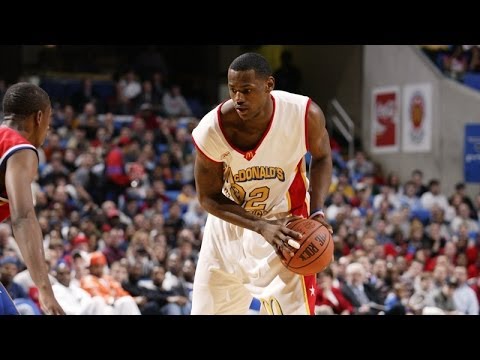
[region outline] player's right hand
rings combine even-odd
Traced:
[[[57,301],[53,295],[54,294],[43,294],[40,291],[39,295],[39,299],[42,311],[47,315],[65,315],[64,311]]]
[[[293,247],[291,240],[296,240],[301,238],[302,234],[298,232],[294,231],[290,229],[286,226],[288,222],[301,219],[303,218],[299,216],[291,216],[280,219],[272,220],[265,221],[265,225],[261,229],[260,233],[274,248],[278,256],[284,261],[287,253],[289,256],[293,256],[297,248]]]

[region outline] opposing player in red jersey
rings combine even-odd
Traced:
[[[42,145],[46,137],[50,122],[52,112],[50,98],[44,90],[34,84],[26,83],[18,83],[8,88],[4,96],[3,103],[4,120],[0,125],[0,222],[10,217],[14,236],[19,247],[25,263],[38,290],[41,307],[45,314],[51,314],[64,315],[64,311],[55,299],[49,279],[43,247],[43,237],[36,215],[32,196],[31,185],[36,176],[38,167],[38,154],[36,148]],[[16,310],[4,287],[0,283],[0,314],[15,314]]]

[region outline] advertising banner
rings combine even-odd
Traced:
[[[399,113],[400,89],[396,86],[386,87],[374,88],[372,92],[372,108],[371,112],[372,116],[371,137],[371,149],[372,153],[382,153],[395,152],[399,150]]]
[[[402,96],[403,100],[402,116],[403,120],[402,125],[402,150],[405,152],[427,152],[431,151],[432,127],[432,88],[431,84],[411,84],[404,87]]]
[[[472,183],[480,183],[480,124],[469,124],[465,125],[465,134],[464,157],[464,174],[465,182]]]

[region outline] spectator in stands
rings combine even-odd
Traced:
[[[470,213],[469,216],[470,217],[475,220],[478,220],[478,216],[477,216],[473,202],[466,192],[466,187],[464,183],[460,182],[455,185],[455,191],[454,193],[449,199],[450,204],[452,204],[452,198],[456,195],[457,195],[461,198],[461,202],[462,202],[468,205]]]
[[[5,256],[14,256],[23,262],[23,258],[22,258],[20,250],[18,247],[18,245],[12,235],[12,231],[11,226],[7,223],[0,223],[0,257]]]
[[[410,311],[407,305],[411,294],[408,289],[402,282],[393,284],[393,289],[387,296],[384,303],[385,307],[385,315],[406,315]]]
[[[331,269],[327,268],[326,270],[318,274],[317,275],[318,282],[317,283],[316,299],[315,304],[315,312],[322,311],[321,307],[328,307],[332,310],[334,314],[344,315],[348,315],[352,313],[354,309],[352,305],[343,295],[340,289],[333,286],[333,273]]]
[[[88,254],[82,250],[74,249],[71,253],[70,259],[71,265],[71,283],[75,284],[76,286],[80,287],[80,280],[89,273],[88,266],[89,259],[88,258]]]
[[[139,294],[147,299],[146,303],[143,307],[142,314],[147,315],[189,315],[191,306],[190,302],[186,296],[179,294],[174,290],[165,290],[163,284],[165,277],[165,268],[161,265],[153,267],[151,277],[152,280],[138,283],[144,288],[140,290]]]
[[[90,274],[83,277],[80,283],[81,287],[89,293],[93,297],[98,296],[102,297],[106,305],[112,306],[111,313],[117,315],[140,315],[140,312],[134,299],[122,288],[121,284],[116,281],[109,275],[104,274],[104,269],[107,264],[107,261],[104,255],[100,252],[95,252],[90,254],[89,258],[90,262],[89,266]]]
[[[421,197],[422,207],[426,209],[431,211],[434,205],[438,205],[445,213],[445,219],[450,222],[454,215],[454,211],[449,204],[447,199],[445,195],[441,191],[440,181],[436,179],[432,179],[429,183],[429,191],[425,192]]]
[[[432,306],[440,309],[444,314],[449,315],[456,315],[460,314],[456,307],[453,297],[454,292],[458,285],[458,281],[454,278],[448,278],[442,286],[436,289],[432,293],[432,298],[429,303],[427,307],[423,309],[423,314],[425,314],[425,310]]]
[[[415,186],[415,188],[416,196],[421,197],[424,193],[428,191],[428,187],[423,184],[423,173],[420,169],[416,169],[412,171],[411,176],[411,180]]]
[[[367,314],[370,315],[374,315],[379,312],[379,308],[384,308],[380,304],[380,300],[377,291],[367,282],[365,268],[359,263],[355,262],[348,265],[346,269],[346,281],[341,288],[343,296],[354,306],[354,314],[363,315]]]
[[[102,297],[97,296],[92,298],[88,293],[76,284],[71,282],[71,269],[66,263],[61,262],[54,269],[54,274],[57,281],[56,283],[52,285],[55,296],[67,315],[105,315],[109,314],[109,310]]]
[[[119,197],[130,185],[130,179],[126,171],[125,165],[126,163],[125,156],[128,151],[130,145],[132,144],[132,140],[128,137],[121,137],[118,141],[117,146],[114,146],[107,155],[105,159],[105,172],[107,193],[105,198],[117,202]]]
[[[169,91],[164,94],[162,101],[163,107],[166,115],[172,117],[191,116],[192,112],[186,101],[185,97],[182,94],[181,89],[179,85],[173,84]]]
[[[93,103],[101,114],[104,112],[105,108],[102,98],[98,92],[94,89],[92,79],[87,77],[82,80],[81,89],[74,93],[71,98],[71,104],[75,110],[78,112],[82,111],[86,103]]]
[[[126,73],[118,83],[117,88],[117,97],[119,104],[118,112],[121,114],[133,114],[135,110],[135,104],[137,100],[141,93],[142,89],[136,74],[132,69]]]
[[[463,266],[456,266],[454,272],[454,276],[457,280],[458,284],[453,293],[453,299],[455,304],[456,310],[463,314],[470,315],[479,315],[479,303],[474,290],[468,285],[467,280],[467,269]]]
[[[477,297],[477,300],[480,305],[480,276],[477,275],[476,277],[472,279],[472,282],[471,287],[474,291]]]
[[[348,167],[350,177],[355,181],[355,183],[363,177],[368,174],[372,174],[374,169],[373,163],[368,160],[367,159],[363,151],[357,149],[354,159],[350,159],[347,163],[347,169]]]
[[[83,154],[77,159],[81,165],[72,173],[72,182],[75,186],[81,199],[85,202],[93,201],[94,203],[99,204],[103,202],[105,198],[105,192],[107,191],[105,183],[104,172],[98,172],[94,167],[96,164],[96,159],[94,154],[88,152]]]
[[[444,57],[444,62],[443,66],[445,71],[447,75],[454,79],[461,81],[463,80],[463,77],[468,68],[468,56],[464,51],[462,45],[454,45],[452,52]]]
[[[160,113],[162,109],[162,98],[154,91],[151,80],[145,80],[142,84],[142,91],[140,95],[136,99],[136,111],[142,111],[141,106],[144,104],[151,104],[151,110],[155,113]]]
[[[479,233],[480,231],[479,223],[470,218],[470,210],[469,206],[465,203],[461,203],[458,208],[457,215],[451,220],[450,227],[453,233],[457,233],[461,224],[465,225],[468,232]]]
[[[19,266],[19,259],[12,257],[5,257],[0,260],[0,282],[1,282],[13,301],[20,315],[40,315],[40,309],[29,297],[29,296],[19,284],[14,281],[14,277],[17,275]]]
[[[158,110],[157,109],[159,105],[149,101],[145,99],[139,101],[142,101],[138,109],[138,113],[137,117],[142,118],[145,123],[145,129],[157,131],[159,127],[161,120],[156,114]]]
[[[164,96],[166,92],[165,83],[165,77],[166,73],[161,71],[157,71],[153,73],[152,78],[152,83],[153,91],[156,95],[161,101],[160,106],[160,114],[163,115],[164,111],[162,102],[163,96]]]
[[[468,67],[469,71],[476,73],[480,73],[480,46],[476,45],[471,47],[471,57],[470,62]]]
[[[404,184],[404,190],[402,194],[399,198],[399,203],[400,207],[404,206],[408,206],[409,209],[413,212],[420,211],[424,210],[421,203],[420,198],[416,194],[416,185],[411,179]]]
[[[418,277],[418,285],[415,286],[413,295],[409,298],[408,305],[409,307],[415,315],[421,315],[424,307],[431,303],[433,295],[432,278],[432,274],[429,272],[422,272]]]
[[[349,182],[348,171],[347,169],[342,169],[335,180],[333,180],[331,185],[330,186],[329,193],[333,193],[338,190],[342,192],[342,193],[348,200],[349,201],[354,197],[355,193],[354,189],[353,188],[350,184]]]

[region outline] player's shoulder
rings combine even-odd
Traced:
[[[277,102],[281,102],[289,104],[293,104],[304,105],[308,102],[310,98],[307,96],[299,94],[284,91],[280,90],[272,90],[271,94]]]
[[[211,127],[215,122],[217,117],[218,107],[219,106],[217,106],[212,109],[206,114],[205,114],[194,129],[193,131],[194,133],[199,131],[199,129],[202,129]]]
[[[218,112],[220,109],[221,104],[216,106],[205,115],[200,121],[197,126],[193,129],[192,134],[193,137],[196,142],[200,140],[200,139],[204,139],[212,136],[219,131],[218,116]]]

